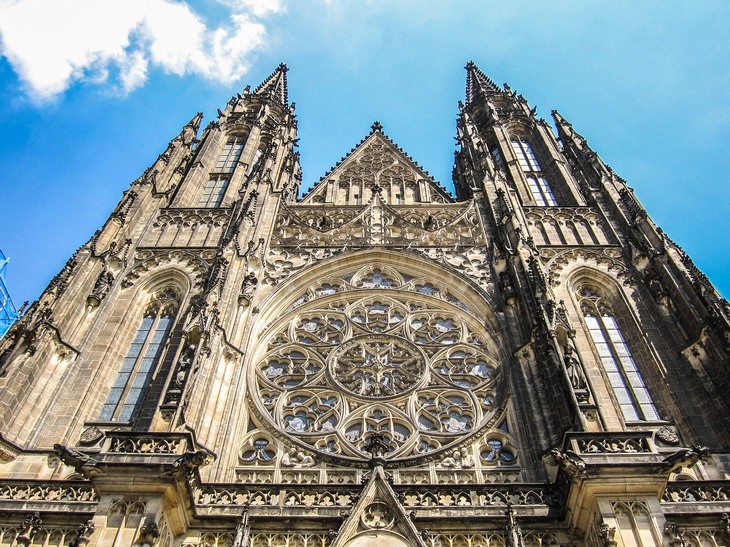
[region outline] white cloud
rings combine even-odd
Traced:
[[[218,0],[222,3],[241,10],[250,10],[255,16],[264,16],[270,13],[282,13],[284,10],[284,6],[281,0]]]
[[[150,67],[158,67],[167,72],[179,75],[197,74],[211,80],[229,83],[243,75],[250,66],[250,54],[262,45],[266,30],[261,21],[251,19],[249,13],[258,17],[283,10],[279,0],[233,0],[224,2],[234,10],[225,26],[210,29],[187,4],[172,0],[0,0],[0,51],[9,61],[34,100],[41,101],[52,99],[78,81],[113,84],[126,94],[145,83]]]

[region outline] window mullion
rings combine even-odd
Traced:
[[[156,322],[156,316],[147,315],[143,319],[135,335],[133,342],[124,359],[121,370],[120,370],[104,405],[102,409],[101,419],[117,420],[123,402],[126,398],[135,374],[141,356],[145,352]],[[142,340],[140,340],[140,334],[144,333]]]
[[[613,361],[622,379],[623,386],[630,398],[630,402],[634,412],[640,419],[644,419],[643,413],[636,396],[633,385],[628,376],[625,364],[616,348],[615,339],[605,324],[607,320],[612,322],[612,326],[616,326],[612,316],[601,315],[599,318],[600,327]]]
[[[134,370],[127,383],[127,387],[117,410],[119,420],[126,421],[130,420],[150,380],[159,361],[171,322],[171,316],[166,314],[162,315],[158,314],[147,338],[146,343],[135,364]]]
[[[617,322],[613,316],[608,316],[604,319],[611,325],[611,330],[607,330],[611,346],[617,361],[626,380],[625,382],[630,390],[634,404],[638,414],[645,420],[655,420],[659,418],[650,395],[631,353],[622,335]],[[641,390],[646,396],[647,402],[642,404],[641,399],[637,394],[637,390]],[[618,351],[617,344],[620,344],[622,351]],[[634,376],[636,381],[631,381]]]

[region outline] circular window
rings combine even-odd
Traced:
[[[498,362],[489,346],[490,336],[452,295],[423,291],[424,281],[399,275],[391,270],[371,267],[339,281],[330,292],[311,291],[309,298],[302,298],[262,335],[263,356],[250,371],[251,396],[261,416],[294,443],[301,443],[334,459],[368,461],[368,440],[376,432],[390,448],[387,459],[418,459],[445,450],[490,427],[496,418],[501,385]]]

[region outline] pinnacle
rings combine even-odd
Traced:
[[[567,120],[556,110],[552,110],[551,113],[553,119],[558,128],[559,132],[575,133],[571,123]]]
[[[200,124],[203,118],[203,114],[202,112],[198,112],[190,121],[186,126],[186,127],[190,127],[192,129],[197,133],[198,130],[200,126]]]
[[[376,121],[372,124],[371,129],[371,134],[377,132],[383,133],[382,132],[383,128],[382,124],[378,121]]]

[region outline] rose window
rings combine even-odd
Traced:
[[[331,356],[330,369],[334,381],[349,392],[355,395],[379,398],[390,397],[400,395],[416,386],[423,376],[426,361],[416,346],[405,340],[393,336],[371,335],[355,338],[340,346]]]
[[[323,291],[324,281],[296,300],[295,305],[267,328],[259,345],[265,352],[251,372],[252,399],[260,415],[294,443],[336,459],[365,462],[370,456],[367,450],[370,435],[377,432],[389,446],[388,459],[415,459],[447,450],[494,425],[501,401],[499,366],[491,339],[480,320],[468,313],[468,307],[450,293],[422,279],[402,275],[390,268],[370,266],[341,279],[326,281],[329,290]],[[490,457],[505,459],[508,453],[503,451]]]

